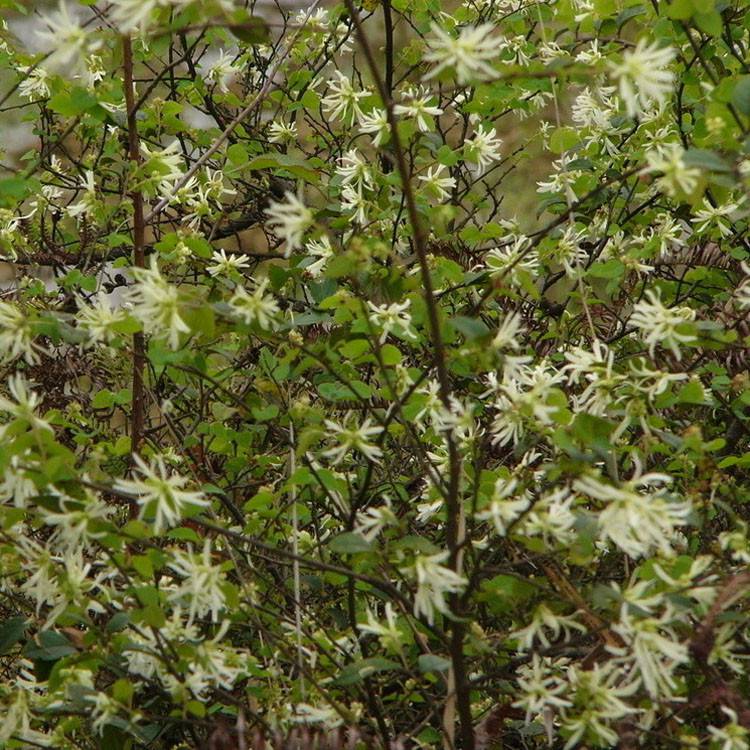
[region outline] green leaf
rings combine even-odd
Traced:
[[[560,154],[573,148],[579,141],[579,134],[574,128],[568,127],[561,127],[552,132],[550,139],[550,150],[554,153]]]
[[[249,159],[246,148],[242,144],[236,143],[227,148],[226,155],[229,162],[235,166],[241,166],[247,163]]]
[[[230,32],[241,41],[247,44],[255,45],[268,43],[270,36],[270,31],[267,22],[260,17],[251,15],[247,10],[240,8],[232,14],[231,21],[228,25]]]
[[[456,329],[465,336],[467,340],[473,340],[485,336],[489,333],[489,328],[481,319],[462,316],[454,316],[450,321]]]
[[[27,621],[25,617],[21,616],[16,616],[3,621],[0,625],[0,655],[6,654],[22,637],[26,629]]]
[[[750,75],[740,76],[732,94],[732,102],[739,112],[750,117]]]
[[[376,673],[384,671],[390,671],[400,669],[400,665],[395,661],[381,657],[373,657],[371,658],[359,660],[345,666],[336,680],[337,685],[348,685],[360,682],[369,676]]]
[[[721,36],[723,28],[722,17],[718,12],[714,11],[708,13],[695,13],[692,20],[699,29],[710,36],[717,38]]]
[[[331,551],[340,554],[353,554],[371,551],[372,545],[360,534],[353,532],[346,532],[337,536],[330,542],[328,546]]]
[[[420,671],[424,673],[431,672],[443,672],[448,670],[451,665],[451,661],[444,657],[434,654],[423,654],[418,657],[418,664]]]
[[[34,640],[30,641],[24,650],[24,655],[32,660],[49,661],[56,661],[66,656],[76,652],[76,649],[64,635],[55,631],[47,630],[39,633]]]
[[[269,153],[262,155],[256,156],[247,163],[247,168],[251,170],[256,170],[275,169],[284,170],[305,181],[314,184],[319,181],[318,172],[311,167],[306,159],[284,154]]]
[[[81,87],[72,87],[74,88],[64,90],[52,97],[47,104],[48,108],[57,113],[65,117],[75,117],[87,113],[93,113],[98,111],[105,112],[100,106],[97,98],[86,89]]]
[[[713,151],[702,149],[691,149],[686,151],[683,157],[685,163],[689,166],[698,168],[705,171],[722,172],[731,172],[732,168],[723,158]]]

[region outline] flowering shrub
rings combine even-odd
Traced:
[[[394,0],[261,13],[229,0],[85,0],[43,12],[35,54],[14,36],[14,0],[0,0],[7,23],[0,34],[1,107],[32,129],[38,145],[15,161],[6,153],[0,183],[0,256],[16,270],[0,301],[0,571],[0,747],[247,748],[250,737],[289,732],[296,726],[357,728],[353,737],[384,747],[749,748],[748,635],[750,456],[748,189],[750,182],[750,14],[741,0],[550,0],[472,0],[460,5]],[[37,267],[52,267],[55,280],[43,283]]]

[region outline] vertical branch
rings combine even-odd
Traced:
[[[391,8],[391,0],[382,0],[385,32],[385,66],[384,83],[385,91],[389,100],[392,99],[393,87],[394,65],[394,47],[393,24]]]
[[[139,332],[133,335],[133,384],[131,442],[131,453],[138,453],[143,436],[145,411],[144,401],[145,344],[143,334]],[[136,117],[137,111],[134,97],[132,44],[129,36],[123,36],[123,61],[125,97],[127,112],[128,155],[134,169],[140,162],[139,142]],[[133,243],[133,265],[138,268],[145,268],[145,235],[144,204],[142,192],[136,188],[130,193],[134,212]]]
[[[385,107],[390,128],[394,156],[402,187],[408,217],[412,228],[414,249],[418,260],[434,354],[434,363],[438,380],[440,397],[445,408],[451,409],[451,389],[447,366],[446,352],[440,326],[440,311],[436,300],[429,267],[425,227],[419,215],[411,182],[411,176],[398,130],[391,93],[386,87],[353,1],[346,0],[346,5],[375,84]],[[451,717],[456,706],[460,722],[461,747],[465,750],[474,750],[474,733],[464,651],[465,626],[458,610],[461,604],[459,595],[452,595],[450,599],[451,610],[456,618],[451,622],[449,691],[446,707],[446,719]],[[446,537],[450,565],[455,572],[461,573],[465,523],[462,504],[460,498],[461,458],[452,433],[446,433],[449,462],[449,481],[445,499],[447,512]],[[453,719],[443,722],[451,745],[453,745]]]

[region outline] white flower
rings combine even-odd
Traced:
[[[392,509],[390,498],[384,497],[385,502],[382,506],[372,507],[357,513],[354,531],[364,537],[368,542],[372,542],[385,527],[398,525],[398,519]]]
[[[516,350],[520,349],[519,334],[524,332],[521,315],[515,311],[506,315],[499,321],[498,328],[493,340],[492,345],[495,349],[511,349]]]
[[[448,551],[431,555],[418,555],[413,566],[418,586],[414,601],[414,617],[424,616],[427,622],[432,625],[434,621],[435,611],[445,614],[449,613],[448,603],[444,600],[446,595],[461,592],[467,583],[465,578],[441,564],[448,558]]]
[[[488,520],[492,522],[498,535],[505,536],[510,525],[514,523],[530,506],[530,498],[527,492],[521,492],[516,499],[512,499],[517,487],[517,481],[513,479],[507,480],[501,477],[496,480],[490,505],[488,509],[477,514],[478,520]]]
[[[536,607],[530,623],[525,627],[510,634],[511,638],[519,641],[517,649],[522,652],[532,650],[535,641],[539,641],[544,648],[549,648],[551,642],[544,630],[550,631],[553,640],[558,640],[562,634],[567,641],[571,636],[571,631],[586,632],[586,627],[571,617],[557,614],[553,612],[545,604],[541,604]]]
[[[424,78],[429,79],[437,75],[446,68],[454,68],[457,83],[466,84],[473,80],[492,78],[498,73],[487,61],[497,58],[502,48],[502,42],[493,36],[494,26],[486,23],[473,27],[463,27],[456,38],[436,24],[431,27],[432,36],[427,39],[427,50],[424,55],[423,61],[437,64]]]
[[[394,106],[394,113],[398,115],[404,115],[409,118],[415,118],[419,132],[429,132],[431,128],[431,124],[427,117],[437,117],[443,114],[442,109],[429,103],[433,98],[433,94],[427,89],[421,86],[408,89],[402,92],[402,99],[409,102],[406,104],[399,104]]]
[[[285,255],[288,256],[297,249],[301,247],[303,235],[312,224],[314,219],[312,210],[306,207],[300,198],[287,190],[283,201],[271,201],[266,213],[268,226],[286,243]]]
[[[126,292],[125,300],[132,305],[132,314],[142,323],[145,333],[166,338],[172,349],[178,348],[180,334],[189,333],[190,329],[180,315],[179,294],[177,288],[169,283],[160,273],[155,256],[151,256],[150,268],[133,268],[132,270],[137,282]]]
[[[373,180],[370,166],[356,149],[350,149],[343,154],[339,161],[339,165],[336,170],[336,174],[341,178],[341,185],[351,185],[360,191],[369,188],[373,188]]]
[[[40,360],[35,350],[33,330],[29,319],[16,305],[0,301],[0,360],[4,363],[11,362],[22,356],[27,363],[33,365]]]
[[[635,681],[643,684],[649,695],[654,698],[672,699],[676,685],[674,673],[677,667],[681,664],[689,662],[688,648],[686,644],[679,641],[675,633],[669,626],[669,612],[659,619],[651,617],[639,618],[632,617],[629,612],[625,610],[620,621],[612,626],[612,630],[625,642],[623,647],[607,646],[607,650],[617,657],[616,661],[623,663],[634,662],[635,668],[632,673]]]
[[[144,142],[140,142],[140,149],[144,159],[142,167],[143,171],[155,184],[161,197],[172,197],[174,186],[184,175],[183,157],[180,151],[181,147],[179,141],[175,139],[170,145],[163,149],[152,149]]]
[[[333,119],[340,119],[346,124],[352,124],[355,119],[360,120],[363,114],[359,102],[370,94],[367,90],[357,91],[348,77],[339,71],[334,71],[334,78],[330,79],[327,84],[329,94],[321,100],[324,111]]]
[[[232,254],[228,256],[225,250],[213,251],[212,257],[213,265],[206,266],[206,269],[211,276],[216,276],[220,274],[230,274],[245,268],[249,267],[249,257],[244,254]]]
[[[372,611],[368,607],[367,614],[367,623],[357,623],[357,629],[362,633],[371,634],[377,636],[384,649],[391,651],[400,651],[401,647],[405,640],[404,635],[398,627],[397,622],[397,617],[391,602],[387,602],[384,607],[385,611],[385,624],[376,618]]]
[[[267,330],[271,329],[275,322],[275,317],[279,312],[279,308],[275,299],[265,292],[270,281],[265,277],[260,283],[256,283],[254,291],[250,294],[242,287],[237,288],[228,303],[234,315],[240,318],[247,324],[251,324],[256,321],[261,328]]]
[[[109,344],[118,334],[114,327],[126,320],[127,315],[124,310],[113,307],[105,291],[99,291],[91,304],[81,298],[77,300],[79,309],[76,318],[79,324],[86,332],[88,336],[88,343],[92,344],[99,343]]]
[[[357,450],[369,460],[378,464],[383,453],[379,447],[371,443],[371,439],[382,433],[382,427],[372,425],[369,417],[359,426],[348,426],[352,420],[351,415],[347,415],[342,426],[330,420],[325,420],[325,425],[330,431],[332,436],[338,441],[338,445],[323,452],[322,455],[327,458],[331,458],[334,465],[340,463],[350,451]]]
[[[445,165],[439,164],[429,168],[425,174],[418,177],[418,180],[424,183],[424,187],[429,195],[435,200],[439,202],[444,201],[450,197],[450,190],[454,188],[456,184],[455,180],[452,176],[441,177],[442,173],[446,169]]]
[[[570,734],[563,750],[569,750],[581,746],[580,741],[585,735],[596,738],[598,746],[616,746],[619,735],[612,723],[639,711],[621,699],[630,697],[640,688],[637,681],[630,682],[624,681],[621,670],[611,662],[602,664],[595,663],[592,669],[585,670],[573,665],[569,670],[567,675],[573,707],[564,711],[565,716],[562,723],[563,729]]]
[[[359,124],[359,132],[369,134],[376,134],[371,143],[376,147],[380,146],[383,140],[390,132],[390,126],[387,113],[385,109],[375,108],[368,114],[360,113],[358,118]]]
[[[84,180],[80,187],[83,191],[83,193],[77,202],[68,206],[66,210],[69,216],[77,218],[84,216],[90,219],[94,219],[97,207],[97,201],[95,180],[94,175],[92,170],[86,170]]]
[[[729,719],[727,723],[720,728],[713,726],[708,727],[709,732],[714,742],[719,743],[717,750],[748,750],[750,747],[750,734],[746,728],[739,723],[737,712],[725,706],[721,706],[721,710]]]
[[[169,592],[169,601],[187,605],[188,611],[188,624],[192,624],[195,618],[210,614],[212,623],[219,621],[219,613],[225,605],[224,585],[225,581],[224,573],[219,565],[214,565],[211,560],[211,542],[206,538],[201,554],[195,554],[190,546],[188,551],[174,550],[168,567],[183,578],[179,585]]]
[[[646,152],[647,165],[639,174],[662,173],[655,181],[655,186],[670,197],[675,197],[680,192],[687,194],[692,193],[697,186],[701,173],[697,168],[688,166],[684,160],[684,150],[679,143],[668,143]]]
[[[630,324],[636,327],[641,333],[643,340],[649,345],[649,353],[653,357],[657,346],[670,349],[677,360],[681,360],[680,344],[693,342],[697,339],[693,333],[678,331],[679,327],[695,319],[695,311],[687,307],[677,307],[669,308],[663,305],[658,294],[653,290],[648,290],[646,294],[647,300],[642,300],[635,305],[630,320]]]
[[[488,166],[502,158],[500,147],[502,143],[501,139],[497,137],[495,128],[486,127],[481,124],[476,128],[473,138],[466,141],[464,145],[464,152],[465,156],[468,161],[477,164],[474,168],[477,177],[481,176],[486,170]]]
[[[533,654],[531,665],[524,665],[519,671],[519,675],[516,679],[521,696],[511,705],[526,710],[525,720],[527,724],[531,721],[532,717],[541,714],[547,709],[561,709],[571,705],[570,701],[561,696],[570,688],[552,671],[549,658],[540,658],[537,654]]]
[[[47,98],[50,94],[50,90],[47,82],[49,77],[48,71],[39,65],[33,69],[29,66],[18,68],[24,74],[24,78],[20,83],[18,89],[20,95],[32,100],[36,98]]]
[[[35,32],[42,42],[51,49],[51,54],[45,61],[45,66],[54,70],[58,70],[68,75],[78,72],[85,72],[85,58],[93,51],[102,46],[102,40],[88,33],[70,14],[68,5],[64,0],[60,0],[57,12],[53,15],[42,18],[46,27]]]
[[[154,531],[158,533],[180,522],[187,507],[192,506],[207,507],[210,503],[200,492],[183,489],[188,482],[186,478],[168,470],[161,456],[155,456],[150,466],[138,456],[132,455],[140,477],[131,480],[117,479],[114,485],[115,490],[135,497],[136,501],[141,507],[140,517],[154,517]]]
[[[669,477],[659,474],[645,474],[618,486],[605,483],[593,476],[581,477],[574,482],[574,489],[578,492],[607,504],[598,516],[599,532],[602,538],[610,540],[629,556],[637,558],[649,555],[656,551],[666,556],[672,555],[672,540],[677,527],[687,523],[692,510],[688,500],[679,501],[668,496],[666,489],[658,486],[670,481]]]
[[[229,86],[239,74],[241,70],[236,63],[237,54],[221,50],[218,58],[207,67],[207,71],[205,76],[206,80],[218,86],[219,90],[224,93],[228,92]]]
[[[634,50],[625,52],[621,63],[611,65],[611,71],[614,78],[618,80],[620,95],[624,102],[629,116],[633,117],[646,112],[653,104],[662,105],[672,91],[674,77],[671,71],[666,69],[675,56],[675,51],[667,47],[662,48],[655,42],[648,44],[645,39],[640,39]]]
[[[690,221],[698,225],[695,230],[700,233],[709,231],[714,225],[722,237],[728,237],[731,233],[731,226],[730,222],[724,220],[724,217],[728,217],[738,209],[741,201],[722,204],[715,207],[711,205],[708,200],[704,198],[703,203],[703,208],[695,212],[694,218]]]
[[[305,249],[309,255],[317,259],[311,263],[306,263],[304,266],[305,273],[313,278],[319,277],[326,265],[329,259],[333,256],[334,252],[331,242],[328,236],[324,235],[318,239],[308,241],[305,245]]]
[[[351,185],[344,185],[341,195],[341,207],[342,211],[353,211],[352,220],[360,225],[366,224],[368,220],[367,212],[368,206],[368,202],[362,192],[361,188],[355,188]]]
[[[374,325],[381,329],[380,344],[384,343],[391,332],[395,331],[405,338],[416,339],[416,335],[411,328],[412,317],[408,312],[411,303],[410,299],[401,303],[393,303],[389,305],[376,305],[368,300],[370,311],[369,318]]]
[[[298,140],[298,131],[295,123],[288,123],[278,120],[271,123],[269,127],[269,132],[268,141],[274,143],[289,143]]]
[[[40,398],[37,393],[29,389],[30,385],[19,372],[8,377],[8,389],[14,401],[0,395],[0,412],[6,412],[16,419],[26,422],[32,430],[44,430],[52,432],[52,427],[43,419],[37,416],[36,411],[41,402]]]

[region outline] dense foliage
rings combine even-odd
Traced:
[[[750,178],[750,10],[744,0],[470,0],[441,7],[438,0],[377,0],[270,13],[229,0],[88,0],[41,11],[37,53],[16,38],[12,20],[25,9],[0,0],[7,23],[0,32],[1,110],[22,118],[39,143],[15,162],[6,154],[0,178],[0,256],[15,269],[0,298],[0,748],[238,748],[304,724],[323,733],[351,727],[351,742],[453,748],[702,748],[740,750],[750,747],[747,593],[750,589],[750,435],[748,209]]]

